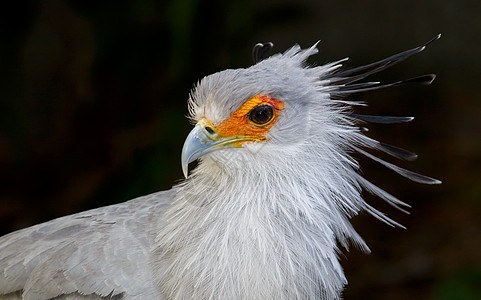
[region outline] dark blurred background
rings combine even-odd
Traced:
[[[388,82],[428,73],[437,73],[438,77],[431,86],[406,86],[356,95],[355,99],[369,102],[369,107],[357,111],[361,113],[407,116],[415,115],[417,120],[408,124],[370,127],[369,136],[415,151],[420,157],[415,163],[400,162],[401,166],[443,180],[442,186],[425,186],[410,182],[361,157],[366,177],[413,206],[408,216],[371,197],[369,201],[406,226],[407,230],[391,228],[366,214],[352,220],[373,251],[369,256],[353,248],[342,258],[350,284],[344,293],[347,299],[481,299],[481,98],[481,1],[461,1],[329,1],[259,0],[241,1],[202,1],[198,0],[156,1],[151,0],[109,1],[10,1],[0,12],[0,234],[90,208],[116,203],[171,187],[181,178],[180,153],[183,141],[191,127],[185,118],[188,93],[193,84],[205,75],[228,68],[248,67],[251,63],[251,47],[258,41],[274,41],[274,52],[284,51],[295,43],[307,47],[320,40],[320,54],[310,62],[320,64],[350,56],[349,66],[364,64],[419,45],[441,32],[444,36],[424,52],[373,78]]]

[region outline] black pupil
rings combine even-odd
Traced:
[[[254,123],[260,125],[262,125],[269,122],[272,118],[274,114],[272,106],[263,104],[265,105],[260,105],[255,107],[250,111],[249,115],[249,119]]]
[[[214,130],[210,127],[206,126],[205,129],[209,134],[214,134]]]

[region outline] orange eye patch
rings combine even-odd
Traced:
[[[285,107],[283,102],[265,95],[256,95],[256,96],[248,100],[227,119],[220,123],[217,127],[218,135],[225,137],[251,137],[256,140],[262,141],[265,140],[265,134],[274,124],[280,112]]]

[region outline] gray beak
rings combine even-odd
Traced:
[[[192,130],[187,137],[184,143],[181,158],[182,170],[186,179],[188,176],[188,164],[203,156],[217,150],[229,148],[237,148],[242,147],[241,143],[236,143],[238,142],[252,139],[253,138],[241,137],[221,137],[218,133],[215,127],[214,127],[205,119],[201,119]]]
[[[215,150],[213,147],[213,140],[208,137],[203,127],[198,123],[191,131],[187,137],[184,143],[181,156],[182,170],[186,179],[188,175],[188,165],[200,157],[210,152]]]

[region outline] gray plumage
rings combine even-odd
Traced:
[[[361,177],[353,152],[360,153],[414,181],[430,184],[441,183],[434,179],[405,170],[372,155],[366,149],[380,150],[400,159],[413,160],[417,155],[403,149],[368,138],[358,125],[363,122],[392,123],[412,121],[412,117],[397,117],[363,116],[352,113],[352,106],[361,104],[344,99],[345,94],[370,90],[415,81],[430,83],[435,76],[429,75],[390,84],[359,81],[423,50],[427,44],[363,67],[341,71],[341,64],[344,60],[317,67],[305,67],[306,59],[317,52],[316,46],[303,50],[296,46],[285,52],[262,60],[262,56],[273,44],[257,44],[252,55],[256,64],[249,68],[223,71],[204,78],[193,91],[189,100],[189,117],[196,125],[184,144],[182,163],[185,173],[189,162],[200,158],[199,165],[186,180],[172,189],[119,204],[64,217],[15,232],[0,238],[0,299],[294,299],[338,299],[347,281],[338,260],[338,245],[347,248],[350,242],[368,252],[368,247],[349,223],[349,218],[364,210],[389,225],[401,226],[365,202],[360,195],[362,189],[380,197],[401,210],[409,206]],[[271,111],[279,115],[263,136],[224,136],[220,128],[246,103],[260,95],[283,101],[283,106]],[[259,118],[269,114],[265,110],[259,112]],[[266,124],[255,129],[262,131]]]
[[[0,292],[4,294],[12,293],[12,299],[20,299],[20,294],[24,293],[24,299],[70,299],[62,295],[71,295],[71,299],[81,299],[78,294],[89,295],[88,299],[96,299],[95,295],[105,296],[110,295],[128,295],[126,299],[155,299],[155,291],[149,271],[148,255],[156,232],[155,219],[164,212],[172,193],[168,191],[139,198],[120,204],[87,211],[77,214],[60,218],[6,235],[0,239]]]

